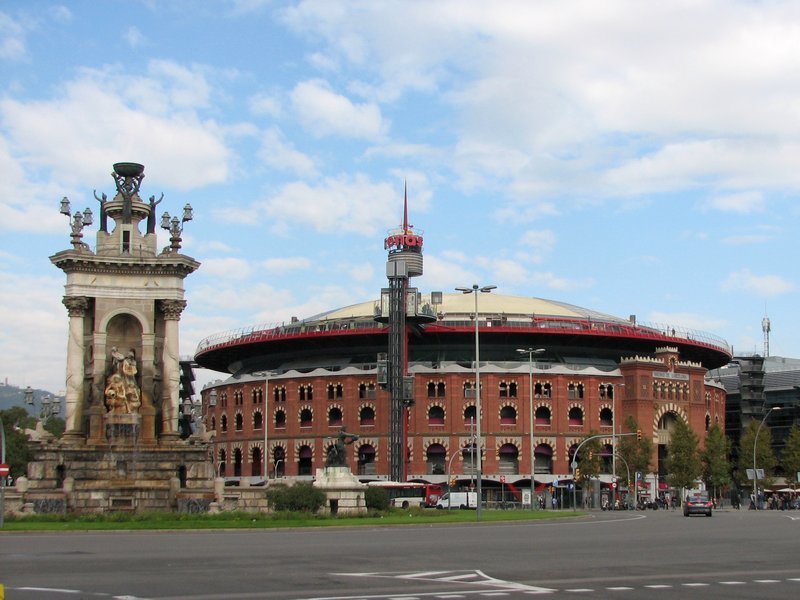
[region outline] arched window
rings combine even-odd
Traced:
[[[427,474],[446,474],[446,450],[444,446],[440,444],[431,444],[428,448],[426,452]]]
[[[257,430],[263,428],[263,416],[261,412],[258,411],[253,414],[253,428]]]
[[[275,425],[276,429],[284,429],[286,426],[286,414],[284,410],[279,410],[275,412]]]
[[[430,398],[434,398],[436,394],[436,384],[433,382],[428,382],[427,387],[427,397]]]
[[[583,426],[583,412],[581,408],[577,407],[574,407],[569,410],[568,416],[569,426]]]
[[[334,426],[338,427],[342,425],[342,410],[338,407],[331,407],[328,412],[328,425],[332,427]]]
[[[613,413],[610,407],[605,407],[601,409],[599,417],[600,417],[600,425],[604,427],[611,427],[613,424]]]
[[[210,429],[215,431],[216,429],[216,418],[217,417],[213,416],[211,418],[211,425]]]
[[[503,444],[499,450],[499,472],[506,475],[511,474],[517,474],[519,471],[519,464],[518,460],[519,452],[517,447],[513,444]]]
[[[226,473],[226,469],[227,455],[225,449],[219,449],[219,462],[218,473],[220,477],[224,477]]]
[[[468,426],[473,426],[476,422],[477,410],[475,405],[471,405],[464,408],[464,424]]]
[[[534,474],[553,474],[553,448],[546,444],[536,446],[535,451],[535,461]]]
[[[220,419],[220,423],[221,431],[223,432],[227,432],[227,416],[223,414]]]
[[[535,424],[543,426],[550,426],[552,421],[551,412],[549,407],[545,406],[538,406],[535,411]]]
[[[440,406],[431,406],[428,410],[428,425],[444,425],[445,421],[445,414],[444,409]]]
[[[305,408],[300,411],[300,427],[311,427],[313,424],[313,414],[310,408]]]
[[[242,431],[243,429],[243,416],[240,412],[235,415],[235,430],[238,431]]]
[[[260,448],[254,447],[251,452],[251,476],[258,476],[262,475],[262,453]]]
[[[374,426],[375,422],[375,410],[371,407],[362,407],[359,413],[359,421],[361,426]]]
[[[376,464],[375,460],[376,454],[375,448],[369,444],[360,445],[358,452],[358,475],[376,475]]]
[[[298,450],[298,475],[303,476],[308,476],[312,475],[312,467],[313,451],[309,446],[305,445]]]
[[[500,420],[501,424],[506,425],[515,425],[517,421],[517,413],[516,409],[512,406],[503,406],[500,411]]]
[[[445,382],[439,382],[436,389],[437,397],[444,398],[446,395],[446,386]]]
[[[240,448],[236,448],[233,453],[234,467],[234,474],[233,472],[234,477],[241,477],[242,473],[242,452]]]
[[[285,474],[285,452],[283,447],[276,447],[273,451],[273,458],[272,465],[273,473],[274,477],[283,477]]]
[[[710,415],[707,414],[705,418],[705,431],[709,431],[710,427],[711,421]]]
[[[376,389],[374,383],[359,383],[359,399],[374,399],[376,396]]]

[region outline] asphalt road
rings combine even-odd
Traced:
[[[595,514],[575,520],[531,523],[245,531],[30,534],[0,534],[0,578],[8,599],[118,598],[128,600],[151,599],[378,599],[382,600],[520,598],[541,595],[604,598],[792,599],[800,597],[800,511],[717,511],[713,517],[684,518],[679,511],[658,511]]]

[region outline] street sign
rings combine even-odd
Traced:
[[[616,489],[617,488],[617,484],[615,480],[611,485],[612,489]]]
[[[0,463],[0,477],[3,477],[9,475],[10,471],[10,467],[9,465],[4,463]]]
[[[499,480],[501,484],[505,483],[506,479],[504,475],[501,475],[499,478]]]

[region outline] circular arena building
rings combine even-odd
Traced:
[[[705,375],[729,362],[732,353],[726,341],[707,333],[663,325],[637,323],[634,316],[624,319],[557,301],[481,293],[477,329],[478,333],[483,490],[489,502],[519,488],[570,485],[572,457],[581,441],[591,434],[602,435],[604,485],[611,485],[611,436],[630,431],[623,426],[630,417],[653,443],[652,473],[642,475],[645,495],[665,486],[664,459],[672,425],[681,418],[702,438],[713,423],[724,428],[725,390]],[[253,484],[272,477],[309,479],[324,465],[327,451],[343,429],[359,437],[347,450],[347,464],[361,480],[389,478],[390,395],[380,384],[379,355],[387,351],[389,327],[381,321],[381,301],[357,304],[279,326],[255,326],[209,336],[199,344],[194,359],[199,366],[231,375],[208,385],[201,391],[204,427],[214,431],[214,453],[218,475],[231,479],[249,478]],[[428,318],[408,324],[406,340],[413,404],[407,408],[403,438],[407,445],[405,479],[436,484],[451,480],[464,487],[473,484],[476,472],[473,454],[465,451],[476,443],[476,348],[475,297],[469,293],[420,295],[417,301]]]

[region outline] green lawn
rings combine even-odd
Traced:
[[[180,513],[148,513],[144,514],[114,513],[74,516],[34,515],[22,518],[6,518],[2,531],[82,531],[115,530],[222,529],[258,529],[302,527],[401,525],[475,523],[477,519],[476,512],[471,510],[450,510],[395,509],[384,513],[374,513],[361,517],[326,517],[299,513],[271,514],[231,512],[212,515],[203,515]],[[546,520],[582,516],[587,513],[568,511],[552,511],[482,510],[481,522],[500,522]]]

